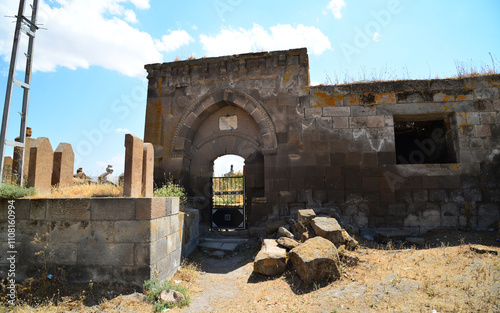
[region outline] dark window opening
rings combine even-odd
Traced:
[[[394,116],[394,123],[396,154],[396,158],[397,164],[436,164],[457,163],[456,132],[452,126],[454,125],[454,120],[452,116],[441,117],[440,120],[434,116],[417,116]]]

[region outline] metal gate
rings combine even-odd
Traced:
[[[231,177],[212,177],[212,208],[211,221],[212,229],[245,229],[246,223],[246,214],[245,210],[246,206],[245,185],[245,176],[235,176]]]

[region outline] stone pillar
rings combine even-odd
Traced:
[[[53,168],[52,179],[52,186],[59,184],[59,187],[66,187],[74,185],[73,184],[74,154],[71,144],[67,143],[60,143],[54,152]]]
[[[32,138],[26,137],[25,144],[25,151],[23,161],[23,181],[27,183],[28,176],[30,156],[30,149],[34,144],[36,140],[36,138]],[[18,165],[19,159],[23,158],[23,148],[19,147],[14,147],[13,162],[12,173],[15,174],[20,174],[18,169]],[[18,176],[18,180],[20,180],[20,176]]]
[[[125,137],[125,161],[124,184],[124,195],[130,197],[141,197],[142,186],[143,170],[142,172],[143,164],[143,156],[144,152],[143,147],[143,141],[137,137],[130,134],[126,134]]]
[[[49,139],[45,137],[38,137],[31,147],[30,150],[28,178],[27,183],[28,187],[34,187],[39,194],[46,194],[51,192],[51,186],[53,163],[54,154]]]
[[[2,183],[12,184],[12,171],[13,161],[12,157],[8,156],[5,156],[4,158],[3,173]]]
[[[153,186],[154,180],[153,176],[154,172],[154,149],[152,143],[144,143],[143,149],[143,153],[142,186],[142,197],[153,197]]]

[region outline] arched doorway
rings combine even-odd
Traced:
[[[211,189],[212,194],[211,203],[211,220],[210,227],[213,230],[226,229],[246,229],[246,210],[247,206],[246,189],[246,180],[244,166],[244,159],[236,155],[228,154],[219,157],[214,161],[212,182]]]

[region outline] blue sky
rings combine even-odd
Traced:
[[[71,143],[77,157],[75,168],[82,167],[86,173],[95,176],[105,172],[106,164],[113,164],[117,175],[123,171],[124,147],[124,134],[129,132],[143,138],[147,84],[144,64],[173,61],[177,58],[199,57],[306,47],[310,57],[311,83],[317,84],[366,79],[420,79],[456,76],[456,62],[479,67],[492,64],[490,52],[496,62],[497,72],[500,65],[500,0],[469,1],[393,0],[368,1],[354,0],[325,0],[321,1],[201,0],[172,1],[166,0],[40,0],[39,21],[45,29],[37,31],[28,124],[33,130],[33,137],[49,137],[54,150],[61,141]],[[0,100],[4,100],[14,27],[12,16],[17,12],[18,0],[2,0],[0,6]],[[19,134],[20,88],[15,87],[8,136],[11,140]]]

